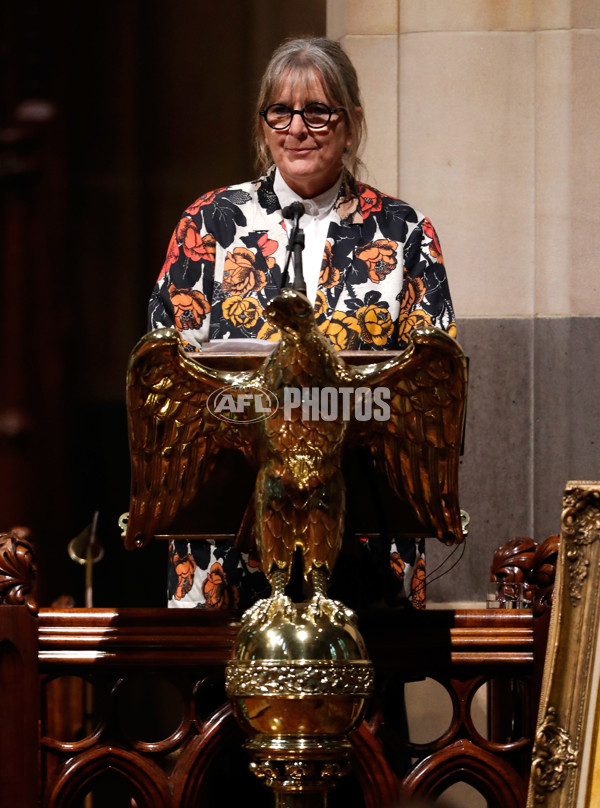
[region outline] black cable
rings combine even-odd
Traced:
[[[437,567],[428,574],[426,574],[424,578],[416,587],[412,587],[410,591],[410,596],[413,597],[425,589],[426,584],[430,584],[447,574],[461,561],[465,551],[466,545],[466,541],[461,542],[461,552],[459,556],[449,568],[435,577],[431,577],[436,572],[444,566],[452,557],[459,547],[459,545],[455,545],[451,552],[445,557]]]

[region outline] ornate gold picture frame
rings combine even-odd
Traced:
[[[585,808],[600,805],[600,704],[599,695],[600,667],[600,482],[569,482],[564,492],[561,522],[561,542],[538,721],[533,757],[527,808]]]

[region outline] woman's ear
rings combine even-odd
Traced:
[[[358,124],[362,123],[364,116],[364,112],[362,107],[358,106],[354,108],[354,114],[353,116]],[[347,132],[345,144],[346,150],[349,150],[352,144],[352,136],[351,132],[350,127],[347,127]]]

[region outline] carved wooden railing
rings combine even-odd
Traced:
[[[93,790],[93,807],[126,805],[148,808],[195,808],[207,804],[271,804],[271,794],[249,771],[241,732],[234,720],[223,688],[223,672],[239,627],[237,612],[160,609],[41,609],[38,614],[27,592],[27,570],[32,560],[25,540],[9,533],[0,540],[0,578],[0,683],[3,692],[2,743],[0,750],[0,791],[13,808],[70,808],[84,804],[84,795]],[[410,798],[434,799],[455,783],[464,781],[482,793],[491,808],[520,808],[524,807],[536,710],[536,617],[533,610],[470,610],[383,611],[362,616],[361,627],[377,672],[376,696],[367,719],[353,736],[353,769],[329,796],[330,807],[391,808]],[[449,692],[453,716],[438,738],[419,744],[410,741],[403,703],[404,683],[431,677]],[[477,692],[488,683],[505,680],[514,685],[496,692],[511,699],[500,706],[511,713],[511,721],[491,722],[489,731],[479,728],[471,710]]]

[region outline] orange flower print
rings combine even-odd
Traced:
[[[353,347],[356,343],[361,330],[360,326],[355,317],[339,312],[334,312],[331,319],[319,324],[319,328],[322,332],[331,342],[335,350],[347,350]]]
[[[188,329],[199,329],[206,315],[210,310],[210,305],[203,293],[197,290],[183,289],[178,289],[172,284],[170,284],[168,291],[174,311],[174,315],[175,327],[180,331]]]
[[[386,307],[374,305],[368,305],[358,309],[356,313],[356,318],[360,327],[361,333],[361,337],[365,342],[379,346],[385,345],[393,330],[393,323],[389,311]]]
[[[401,557],[398,552],[395,551],[390,554],[390,564],[392,573],[399,583],[400,587],[402,587],[404,581],[405,569],[405,562]]]
[[[457,323],[453,322],[448,325],[447,329],[447,333],[452,337],[456,339],[457,333],[457,329],[456,324]]]
[[[426,569],[423,557],[419,557],[416,562],[413,572],[411,583],[412,601],[413,608],[418,609],[425,609],[425,603],[426,599],[425,594],[425,585]]]
[[[214,262],[216,251],[216,243],[215,239],[211,234],[207,234],[203,237],[201,236],[197,226],[191,218],[185,217],[179,221],[176,231],[177,242],[182,246],[185,255],[193,261],[204,260]]]
[[[422,310],[416,310],[404,316],[400,316],[399,323],[398,342],[401,344],[407,342],[412,331],[416,328],[421,328],[429,326],[432,324],[431,316]]]
[[[244,247],[235,247],[232,254],[229,250],[225,259],[222,286],[225,291],[239,295],[260,291],[266,284],[266,277],[264,272],[255,266],[255,256],[252,251]]]
[[[259,557],[255,548],[251,548],[249,552],[247,557],[247,561],[248,567],[262,571],[262,565],[260,561]]]
[[[438,238],[435,230],[429,219],[423,219],[422,229],[426,236],[432,240],[430,247],[431,256],[440,263],[443,263],[443,258]]]
[[[243,298],[237,294],[228,298],[224,301],[222,309],[224,318],[228,320],[238,327],[245,327],[252,328],[257,322],[263,310],[259,302],[253,298]]]
[[[422,278],[413,278],[406,275],[400,302],[400,312],[403,313],[410,311],[416,304],[420,303],[424,296],[426,290],[424,282]]]
[[[211,234],[207,234],[202,237],[202,245],[198,247],[198,251],[200,258],[214,263],[216,255],[216,240]]]
[[[268,322],[264,322],[257,334],[258,339],[266,340],[275,342],[281,340],[281,335],[278,329],[275,328],[272,324]]]
[[[192,556],[188,555],[181,557],[175,554],[174,561],[174,566],[178,581],[174,597],[175,599],[180,600],[191,590],[193,583],[196,564]]]
[[[374,189],[368,186],[360,184],[359,189],[359,197],[361,214],[365,219],[372,213],[379,212],[382,207],[382,196]]]
[[[327,288],[332,288],[339,282],[340,276],[339,270],[333,266],[332,259],[333,261],[332,248],[330,242],[326,240],[322,264],[319,277],[318,284]]]
[[[205,194],[198,199],[190,206],[186,209],[186,213],[193,215],[193,214],[197,213],[200,208],[213,202],[217,194],[227,189],[225,187],[221,187]]]
[[[317,290],[314,306],[315,318],[319,318],[323,314],[325,314],[328,308],[328,304],[327,299],[325,293],[321,290]]]
[[[358,248],[356,256],[367,264],[369,277],[372,282],[379,283],[397,266],[396,251],[398,245],[397,242],[385,239],[380,239]]]
[[[274,263],[274,259],[270,258],[274,254],[278,247],[278,242],[269,238],[266,232],[260,236],[257,242],[258,247],[263,255],[267,260],[267,264],[271,267]]]
[[[166,258],[158,278],[158,282],[160,282],[168,270],[172,263],[173,263],[179,258],[179,247],[176,235],[177,231],[175,231],[172,236],[167,251]]]
[[[227,608],[229,601],[229,597],[227,589],[227,580],[222,565],[216,561],[211,567],[209,573],[202,584],[202,591],[205,598],[205,604],[207,608]]]

